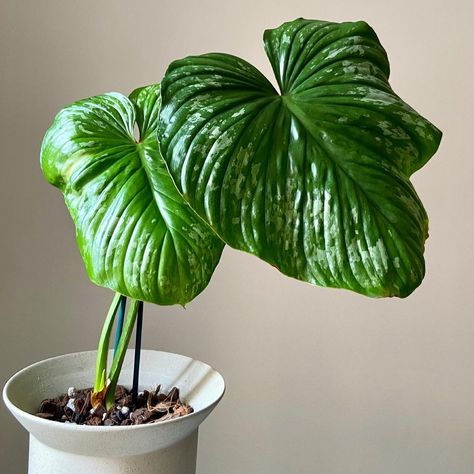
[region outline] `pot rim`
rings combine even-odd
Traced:
[[[175,424],[199,416],[204,412],[216,406],[222,398],[225,392],[226,388],[225,380],[218,371],[208,364],[199,360],[181,354],[163,351],[148,349],[142,349],[142,352],[150,352],[161,353],[197,361],[205,365],[217,374],[221,381],[222,385],[222,389],[218,397],[211,403],[185,416],[157,423],[137,425],[115,426],[101,426],[79,425],[72,423],[63,423],[42,418],[25,411],[17,406],[11,401],[8,393],[12,384],[25,372],[34,369],[35,367],[54,360],[86,353],[96,353],[96,350],[82,351],[64,354],[47,358],[36,362],[25,367],[12,375],[5,384],[2,393],[3,400],[10,412],[15,413],[41,426],[68,431],[77,431],[103,433],[125,431],[130,432],[136,430],[152,430],[168,424]]]

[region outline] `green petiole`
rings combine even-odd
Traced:
[[[116,313],[120,303],[122,296],[120,293],[116,293],[114,297],[106,318],[99,341],[97,354],[95,375],[94,388],[94,393],[101,392],[105,387],[106,379],[105,375],[107,368],[107,359],[109,347],[109,342],[112,329]]]
[[[104,404],[107,410],[111,407],[115,400],[115,390],[125,356],[135,323],[140,302],[137,300],[131,300],[122,332],[116,348],[114,354],[108,378],[106,377],[107,367],[107,359],[109,348],[109,343],[112,330],[117,311],[122,302],[125,297],[118,293],[116,293],[110,307],[100,336],[97,355],[95,377],[93,393],[93,405],[98,404]]]
[[[137,300],[131,300],[126,319],[117,349],[116,349],[109,375],[109,386],[108,384],[105,400],[105,406],[108,410],[112,406],[115,400],[115,390],[121,370],[123,362],[134,327],[140,302]]]

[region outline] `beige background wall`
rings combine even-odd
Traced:
[[[321,289],[286,278],[255,258],[227,249],[208,289],[184,311],[177,307],[147,307],[144,346],[183,353],[209,362],[224,373],[229,389],[220,407],[202,427],[199,452],[199,474],[381,474],[466,474],[474,472],[474,437],[473,172],[473,9],[468,1],[298,1],[256,0],[237,2],[187,1],[30,1],[0,0],[0,254],[0,382],[27,364],[52,355],[94,348],[111,293],[90,284],[75,246],[73,228],[59,193],[43,181],[37,160],[42,135],[59,107],[74,100],[111,90],[127,93],[138,86],[159,81],[171,59],[216,50],[237,54],[270,72],[261,44],[262,30],[298,16],[335,20],[365,19],[375,28],[391,59],[393,89],[446,133],[438,155],[413,178],[431,218],[431,236],[426,246],[427,276],[422,286],[407,300],[370,300],[349,292]],[[0,406],[0,473],[22,473],[26,467],[27,436]]]

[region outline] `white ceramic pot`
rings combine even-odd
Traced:
[[[7,407],[30,434],[29,474],[85,474],[89,473],[194,474],[196,469],[198,427],[217,404],[224,394],[225,384],[221,375],[205,363],[181,355],[144,349],[141,354],[140,377],[140,390],[156,388],[157,384],[161,384],[164,391],[176,386],[180,389],[181,398],[195,408],[193,413],[184,417],[149,425],[103,427],[83,426],[56,422],[33,416],[43,399],[53,397],[65,392],[68,387],[84,388],[93,385],[96,351],[82,352],[51,358],[32,365],[22,370],[9,379],[3,390],[3,398]],[[124,363],[119,383],[130,387],[133,369],[133,351],[128,350]]]

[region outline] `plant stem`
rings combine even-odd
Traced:
[[[143,321],[143,302],[140,300],[138,308],[138,316],[136,330],[136,337],[134,359],[133,383],[132,392],[132,402],[135,406],[137,403],[138,395],[139,373],[140,364],[141,346],[142,333]]]
[[[113,360],[109,375],[110,382],[108,386],[105,401],[106,408],[109,409],[113,404],[115,400],[115,390],[127,349],[133,330],[135,323],[140,302],[136,300],[131,300],[124,325],[122,334],[115,354]]]
[[[120,302],[120,308],[118,316],[116,332],[115,338],[114,349],[114,354],[115,356],[120,339],[122,333],[125,313],[127,299],[126,297],[122,295]]]
[[[105,387],[105,375],[107,367],[107,359],[109,342],[115,316],[121,297],[120,293],[116,293],[114,297],[103,326],[99,341],[97,354],[95,375],[94,388],[94,393],[100,392]]]

